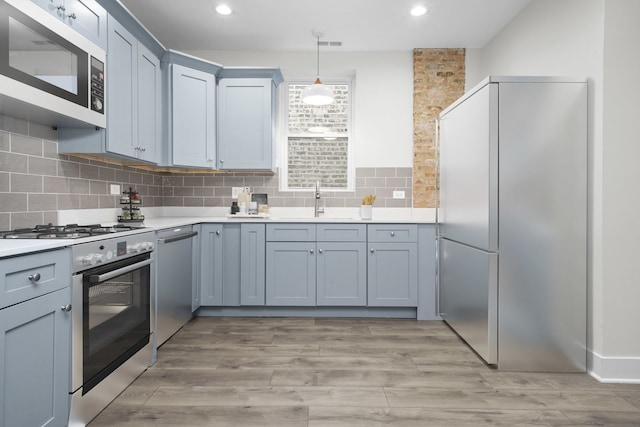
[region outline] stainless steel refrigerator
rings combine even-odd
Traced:
[[[583,372],[586,368],[587,242],[587,84],[585,80],[553,77],[492,77],[486,79],[442,112],[439,121],[439,207],[437,215],[437,270],[439,314],[487,363],[497,365],[498,369],[516,371]]]

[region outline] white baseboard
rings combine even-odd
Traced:
[[[587,363],[588,367],[588,373],[602,383],[619,383],[640,384],[640,357],[606,357],[589,350]]]

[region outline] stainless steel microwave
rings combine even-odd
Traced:
[[[32,2],[24,0],[0,0],[0,102],[2,114],[22,116],[26,119],[39,121],[39,117],[53,125],[84,123],[98,127],[106,128],[105,91],[105,51]]]

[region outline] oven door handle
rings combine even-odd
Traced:
[[[99,275],[89,275],[89,283],[100,283],[113,278],[136,270],[148,265],[152,263],[152,259],[148,259],[143,261],[106,273]]]

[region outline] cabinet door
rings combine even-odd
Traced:
[[[65,0],[64,4],[65,8],[65,22],[76,31],[91,41],[104,49],[107,49],[107,37],[106,30],[107,12],[94,0]]]
[[[241,280],[240,301],[241,305],[265,305],[265,224],[242,224],[241,229]]]
[[[137,40],[120,24],[109,15],[107,70],[107,129],[108,134],[107,143],[107,151],[136,158],[137,136],[137,113],[138,109],[137,96]]]
[[[373,243],[369,249],[368,268],[368,306],[374,306],[417,307],[417,274],[418,270],[417,261],[417,243]]]
[[[193,231],[197,231],[198,235],[192,239],[192,275],[193,279],[192,286],[192,312],[195,312],[201,305],[201,285],[200,268],[202,260],[200,255],[201,253],[202,226],[199,224],[193,226]]]
[[[266,247],[266,304],[272,306],[315,306],[316,265],[315,242],[267,242]]]
[[[221,80],[219,85],[218,122],[218,148],[219,160],[218,165],[219,169],[232,170],[271,170],[273,166],[272,135],[273,131],[272,120],[272,79],[259,79],[227,78]]]
[[[152,53],[143,45],[139,43],[138,48],[138,73],[137,77],[138,83],[138,91],[137,95],[138,99],[137,121],[138,125],[137,144],[137,150],[139,158],[146,161],[157,163],[158,159],[158,145],[161,140],[161,78],[160,63],[157,57]]]
[[[234,224],[224,224],[223,231],[222,264],[222,290],[223,306],[240,306],[241,300],[241,224],[236,223]]]
[[[216,164],[215,159],[215,119],[216,115],[215,106],[215,79],[214,75],[175,64],[172,64],[172,165],[183,166],[214,168]]]
[[[203,224],[201,236],[201,260],[200,265],[201,305],[206,306],[218,306],[222,305],[223,277],[223,224]]]
[[[71,313],[63,311],[61,307],[71,303],[70,288],[65,288],[46,295],[0,310],[0,385],[0,405],[3,409],[0,424],[4,426],[47,426],[51,427],[67,425],[69,413],[71,320]]]
[[[366,292],[367,286],[366,276],[367,272],[366,243],[362,242],[318,242],[317,253],[317,306],[365,306],[367,302],[367,296]]]

